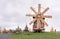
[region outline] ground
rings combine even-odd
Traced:
[[[12,37],[15,39],[60,39],[60,33],[52,33],[48,32],[42,33],[33,33],[23,32],[25,33],[16,34],[12,34]]]
[[[0,39],[12,39],[11,34],[0,34]]]

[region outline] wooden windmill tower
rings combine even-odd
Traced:
[[[46,25],[47,26],[49,25],[43,20],[46,18],[52,18],[52,16],[43,15],[47,12],[45,11],[48,11],[49,8],[47,7],[42,13],[41,10],[41,4],[38,4],[38,12],[33,9],[35,8],[31,7],[29,8],[36,14],[26,14],[26,16],[32,16],[33,18],[33,20],[28,24],[32,25],[30,24],[34,23],[33,28],[34,32],[36,29],[37,31],[40,30],[40,31],[44,30],[44,26]]]

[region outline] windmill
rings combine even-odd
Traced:
[[[41,10],[41,4],[38,4],[38,12],[33,9],[35,8],[31,7],[29,8],[36,14],[26,14],[26,16],[32,16],[33,18],[33,19],[29,24],[31,25],[33,22],[35,27],[33,27],[33,30],[44,30],[44,27],[49,25],[45,22],[45,20],[43,19],[48,18],[52,18],[52,16],[46,15],[43,14],[47,13],[45,12],[49,10],[48,6],[42,13]]]

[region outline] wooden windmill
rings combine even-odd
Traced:
[[[31,25],[33,22],[35,27],[32,28],[35,30],[43,30],[45,25],[48,26],[48,24],[43,20],[46,18],[52,18],[52,16],[43,15],[47,12],[45,11],[48,11],[49,8],[47,7],[42,13],[41,10],[41,4],[38,4],[38,12],[33,9],[35,8],[31,7],[29,8],[36,14],[26,14],[26,16],[32,16],[33,18],[33,19],[29,24]],[[42,26],[43,26],[43,27],[42,28]]]

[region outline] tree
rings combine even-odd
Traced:
[[[27,24],[24,30],[26,32],[28,32],[28,29]]]
[[[3,28],[2,33],[7,33],[7,32],[6,28]]]
[[[20,26],[17,27],[15,32],[18,33],[22,32],[21,31],[21,28],[18,27]]]

